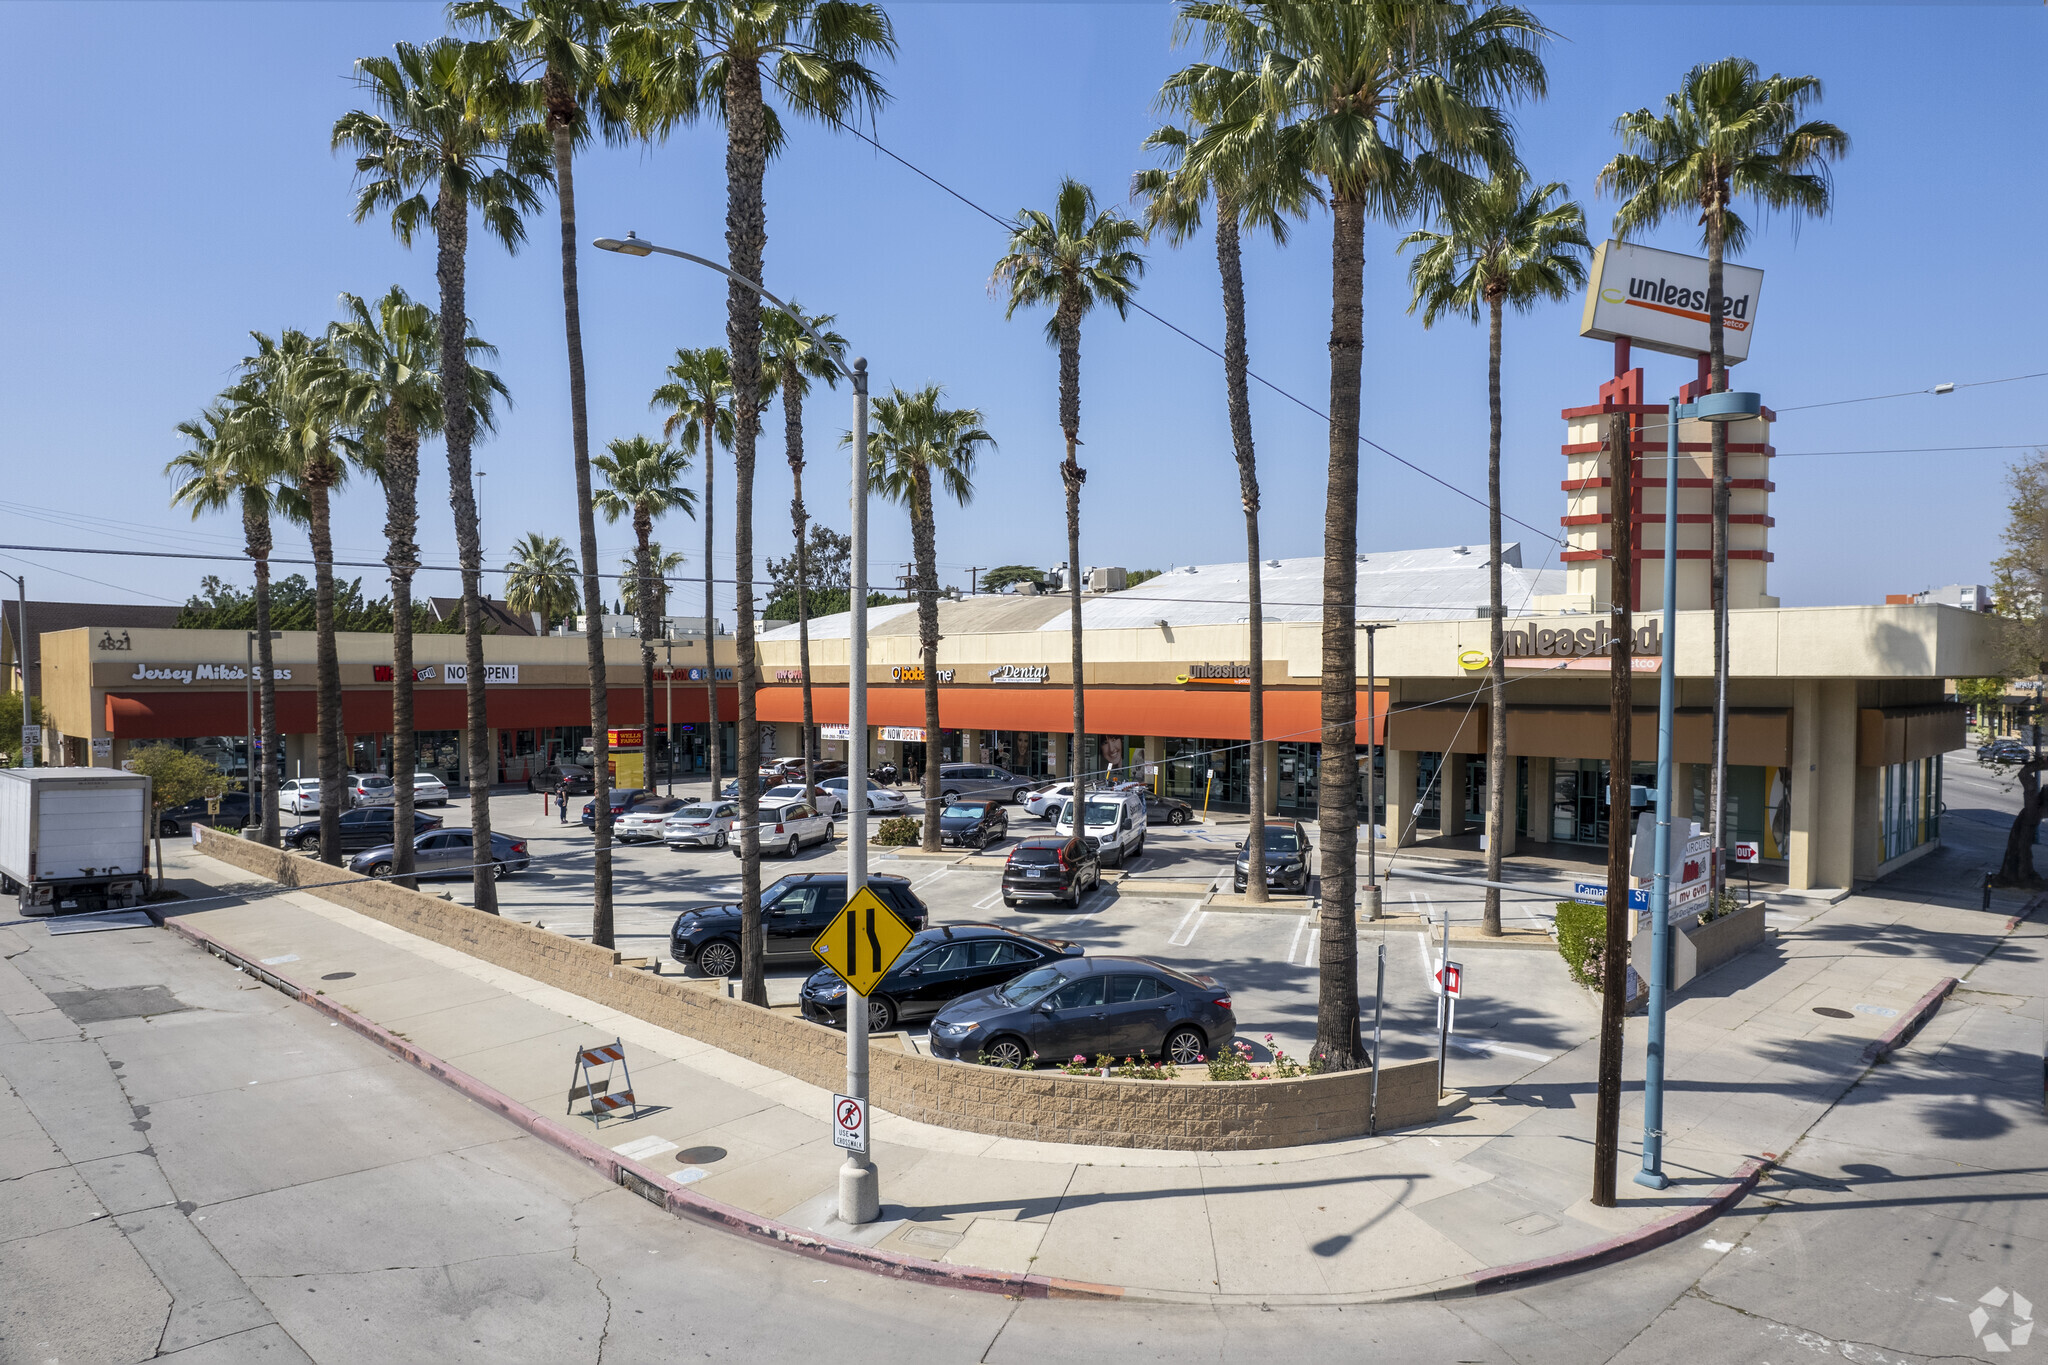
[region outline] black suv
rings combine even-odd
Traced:
[[[237,830],[261,818],[261,796],[253,800],[247,792],[229,792],[220,796],[218,811],[210,814],[208,799],[202,798],[162,811],[159,818],[159,832],[166,837],[188,836],[194,825],[206,825],[229,830]]]
[[[1266,882],[1269,888],[1296,894],[1306,893],[1309,881],[1308,860],[1312,844],[1306,828],[1298,821],[1265,824],[1263,841]],[[1247,841],[1239,841],[1233,883],[1235,892],[1242,894],[1247,888],[1250,861]]]
[[[786,876],[761,892],[766,964],[816,963],[809,947],[845,906],[847,875],[821,873]],[[671,930],[671,959],[710,978],[737,975],[741,964],[741,912],[737,902],[686,909],[677,918]],[[911,891],[907,879],[895,876],[870,876],[868,885],[914,932],[927,928],[929,910]]]
[[[558,791],[566,776],[571,795],[593,793],[595,789],[594,776],[589,769],[573,765],[554,765],[535,772],[527,780],[529,793]]]
[[[394,809],[389,806],[355,808],[340,814],[340,845],[343,850],[361,850],[394,844]],[[283,832],[282,841],[287,847],[305,850],[317,850],[320,842],[320,825],[317,819],[293,827]],[[415,835],[442,827],[442,819],[415,810],[413,831]]]
[[[1043,938],[988,923],[967,923],[929,929],[917,935],[866,1000],[871,1031],[886,1031],[900,1020],[928,1017],[959,996],[997,986],[1031,968],[1060,959],[1081,957],[1082,947],[1070,941]],[[810,1021],[841,1029],[846,1021],[847,986],[832,970],[822,967],[807,980],[799,996],[803,1016]]]
[[[1074,909],[1087,890],[1101,882],[1099,856],[1086,838],[1029,838],[1019,843],[1010,853],[1002,874],[1001,890],[1005,906],[1014,907],[1022,900],[1056,900]]]
[[[939,824],[943,844],[981,849],[1007,835],[1007,814],[1002,803],[994,800],[962,798],[949,802],[942,811]]]
[[[642,802],[655,799],[661,794],[653,788],[613,788],[608,795],[608,801],[614,821],[620,815]],[[587,828],[595,829],[595,799],[582,806],[581,823]]]

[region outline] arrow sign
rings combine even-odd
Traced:
[[[810,946],[814,955],[860,996],[868,996],[912,940],[914,933],[870,888],[863,886]]]

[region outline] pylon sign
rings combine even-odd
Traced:
[[[856,995],[868,996],[913,939],[914,933],[869,887],[863,886],[811,945],[813,954],[846,983]]]

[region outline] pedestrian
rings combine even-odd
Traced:
[[[570,793],[569,783],[565,775],[560,781],[556,794],[559,810],[559,824],[566,824],[568,804]]]

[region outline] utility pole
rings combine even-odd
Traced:
[[[849,904],[867,887],[868,798],[867,791],[867,535],[869,402],[867,361],[857,357],[852,364],[853,426],[851,497],[852,605],[849,636],[848,820],[846,900]],[[856,1226],[876,1221],[880,1212],[878,1176],[870,1145],[849,1152],[837,1178],[840,1221]],[[846,999],[847,1094],[865,1104],[869,1098],[869,1023],[867,998],[849,989]]]
[[[1610,600],[1612,738],[1608,808],[1608,861],[1592,1204],[1613,1207],[1616,1200],[1627,952],[1634,922],[1629,893],[1633,672],[1632,619],[1635,495],[1630,425],[1640,398],[1627,383],[1618,384],[1609,435],[1611,542]],[[1667,485],[1667,497],[1677,491]]]
[[[34,726],[32,700],[33,687],[28,662],[30,636],[26,612],[25,576],[0,573],[0,576],[12,578],[17,586],[17,611],[15,648],[16,662],[20,672],[22,704],[22,733],[17,737],[21,743],[21,768],[33,768],[37,766],[37,746],[28,743],[28,732]]]
[[[969,566],[970,580],[970,596],[978,595],[978,575],[983,566]]]
[[[1380,920],[1382,912],[1382,892],[1378,881],[1376,852],[1379,833],[1377,778],[1379,747],[1376,707],[1377,701],[1375,651],[1377,630],[1389,628],[1389,623],[1364,623],[1357,628],[1366,633],[1367,715],[1368,754],[1366,763],[1365,822],[1367,831],[1366,858],[1365,918],[1369,921]],[[1252,761],[1262,763],[1264,755],[1255,755]],[[1376,1037],[1374,1058],[1378,1057]]]

